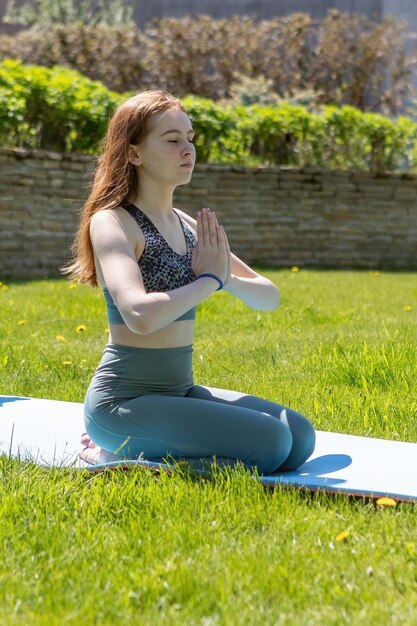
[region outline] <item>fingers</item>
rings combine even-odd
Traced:
[[[215,214],[215,213],[210,212],[208,216],[210,238],[212,245],[217,245],[218,243],[218,225],[217,218]]]
[[[219,244],[219,225],[217,219],[216,214],[206,207],[197,213],[197,238],[205,245],[210,245],[215,246]]]
[[[204,233],[202,217],[202,213],[200,210],[197,215],[197,240],[203,244],[204,246]]]
[[[197,242],[193,253],[192,266],[194,273],[198,275],[204,272],[212,272],[224,280],[228,277],[229,257],[227,239],[223,227],[218,224],[216,214],[209,209],[205,208],[198,212],[197,219]]]
[[[216,224],[217,242],[220,248],[224,249],[228,255],[229,253],[230,255],[230,251],[226,234],[223,226],[222,226],[217,223],[217,218],[216,220]]]

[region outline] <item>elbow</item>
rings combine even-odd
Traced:
[[[268,311],[269,310],[275,310],[279,308],[280,304],[280,293],[278,289],[271,282],[271,287],[269,291],[268,296],[263,303],[262,310]]]
[[[155,330],[149,322],[146,322],[142,320],[136,323],[134,328],[132,328],[133,332],[134,332],[139,335],[148,335],[152,334]]]
[[[142,299],[131,297],[129,293],[122,293],[118,298],[118,294],[112,295],[113,302],[111,309],[112,314],[114,308],[117,312],[117,317],[122,319],[114,323],[124,323],[131,333],[142,335],[148,335],[157,330],[155,322],[156,320],[155,311],[147,305],[147,302]]]
[[[150,335],[157,330],[151,316],[135,311],[131,311],[125,317],[125,322],[130,331],[136,334],[141,335]]]
[[[270,311],[274,310],[278,308],[280,304],[280,295],[278,290],[273,283],[270,283],[267,289],[262,290],[262,293],[258,293],[256,298],[245,300],[246,304],[255,310],[262,311]]]
[[[275,293],[261,299],[257,299],[256,301],[246,303],[252,308],[259,311],[270,311],[275,310],[279,307],[280,301],[279,293]]]
[[[267,311],[272,311],[278,309],[280,304],[280,299],[278,295],[277,297],[269,299],[268,301],[263,303],[263,306],[259,307],[260,310]]]

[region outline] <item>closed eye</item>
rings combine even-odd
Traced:
[[[194,137],[193,138],[189,138],[186,140],[190,143],[194,143]],[[168,140],[169,143],[178,143],[178,140]]]

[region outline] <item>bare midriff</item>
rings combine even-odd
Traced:
[[[147,335],[142,335],[131,332],[127,326],[120,324],[111,324],[109,327],[109,343],[140,348],[152,348],[157,349],[181,347],[190,345],[193,343],[195,320],[184,320],[182,321],[175,321],[163,328]]]

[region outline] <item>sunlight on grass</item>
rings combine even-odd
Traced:
[[[46,469],[4,458],[0,459],[0,626],[85,625],[274,625],[292,626],[413,624],[417,622],[417,551],[415,507],[410,504],[375,503],[324,494],[311,495],[292,489],[265,490],[242,469],[217,470],[210,480],[183,474],[155,476],[142,470],[95,475],[69,469]],[[417,396],[415,392],[417,286],[415,274],[376,272],[324,272],[290,268],[266,273],[281,288],[282,304],[278,311],[262,313],[250,310],[224,292],[215,294],[199,307],[195,354],[195,381],[255,394],[289,405],[310,417],[319,429],[417,442]],[[0,286],[0,373],[3,393],[81,402],[106,340],[107,323],[103,301],[97,291],[60,281],[3,282]]]

